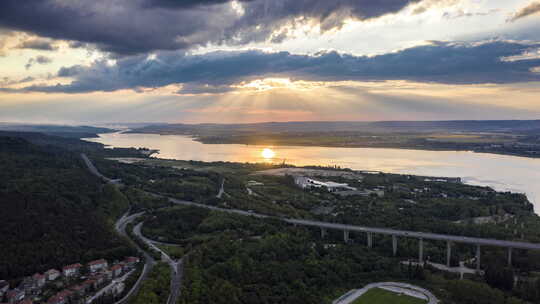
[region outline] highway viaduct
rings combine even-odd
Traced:
[[[440,234],[398,230],[382,228],[375,228],[324,222],[295,219],[283,219],[284,221],[294,225],[317,227],[321,229],[321,235],[324,239],[328,230],[338,230],[343,231],[343,237],[345,242],[349,242],[349,236],[350,232],[366,233],[367,237],[367,245],[369,248],[373,247],[373,234],[387,235],[392,237],[392,247],[394,257],[397,253],[397,247],[398,237],[414,238],[419,240],[418,258],[419,262],[423,262],[424,258],[423,254],[424,250],[424,240],[446,241],[446,263],[449,268],[452,251],[452,244],[457,243],[470,244],[476,246],[476,268],[480,271],[481,259],[481,247],[486,246],[506,248],[508,253],[508,265],[512,266],[512,253],[513,249],[540,250],[540,244],[524,242],[510,241],[480,238]]]

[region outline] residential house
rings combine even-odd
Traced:
[[[107,280],[112,280],[113,278],[113,274],[111,270],[110,269],[106,269],[108,270],[103,271],[103,273],[105,276]]]
[[[61,275],[60,271],[59,271],[55,269],[50,269],[44,273],[47,281],[51,281],[55,280]]]
[[[112,273],[113,277],[119,277],[122,273],[122,269],[123,269],[121,265],[115,265],[111,267],[110,270]]]
[[[138,263],[140,262],[140,258],[138,257],[127,257],[125,262],[130,266],[134,266],[133,265]]]
[[[96,282],[96,285],[99,285],[103,284],[106,280],[106,275],[104,274],[97,274],[93,276],[90,278]]]
[[[64,304],[68,303],[69,299],[72,295],[73,294],[72,291],[68,290],[64,290],[51,297],[47,302],[47,304]]]
[[[80,285],[73,286],[69,289],[75,293],[81,296],[83,296],[85,294],[86,290],[87,287],[82,284]]]
[[[86,292],[87,291],[94,289],[97,289],[98,287],[97,281],[92,279],[89,279],[85,281],[81,284],[85,287]]]
[[[20,290],[22,290],[26,293],[24,294],[34,294],[36,287],[33,277],[25,277],[22,281],[17,288]]]
[[[2,297],[4,293],[6,293],[9,289],[10,286],[8,282],[4,280],[0,280],[0,298]]]
[[[90,272],[93,273],[100,271],[107,268],[108,266],[108,264],[106,260],[102,259],[98,260],[97,260],[89,262],[88,265]]]
[[[38,273],[37,273],[33,275],[32,278],[34,286],[34,287],[38,288],[42,288],[45,284],[46,283],[46,279],[45,275]]]
[[[8,303],[16,303],[23,300],[25,298],[25,294],[26,295],[24,290],[18,289],[17,288],[9,291],[8,291],[6,296]]]
[[[82,267],[83,266],[79,263],[75,263],[77,264],[74,264],[63,267],[62,272],[64,276],[68,278],[70,277],[77,276],[80,274],[80,270]]]

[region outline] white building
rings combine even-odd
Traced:
[[[52,281],[58,278],[60,276],[61,272],[55,269],[50,269],[44,273],[47,281]]]
[[[75,276],[79,274],[80,268],[83,266],[79,263],[75,264],[74,264],[63,267],[62,272],[64,276],[69,278],[70,277]]]
[[[316,188],[326,188],[329,192],[333,192],[343,190],[347,190],[356,191],[358,188],[351,187],[345,183],[337,183],[329,181],[330,182],[324,182],[312,179],[307,177],[301,176],[297,176],[295,179],[295,184],[303,189]]]
[[[90,272],[94,273],[107,268],[108,266],[108,264],[106,260],[102,259],[98,260],[96,260],[88,263],[88,265]]]

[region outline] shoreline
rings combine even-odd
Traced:
[[[183,136],[191,138],[193,141],[207,145],[234,145],[257,146],[288,147],[308,147],[331,148],[361,148],[384,149],[394,149],[409,150],[430,151],[453,152],[469,152],[481,154],[488,154],[510,156],[532,159],[540,159],[540,154],[535,155],[526,155],[518,153],[499,151],[486,151],[475,149],[453,149],[441,147],[442,148],[430,147],[406,146],[402,146],[398,145],[394,146],[366,145],[335,145],[313,144],[294,143],[288,144],[267,142],[269,143],[251,143],[228,141],[220,141],[212,142],[193,134],[173,134],[161,133],[139,132],[128,131],[119,133],[132,134],[140,134],[166,136]]]

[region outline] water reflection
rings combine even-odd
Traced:
[[[510,191],[526,193],[532,202],[540,203],[540,193],[536,189],[540,182],[540,159],[534,159],[519,157],[466,152],[432,151],[393,149],[345,148],[309,147],[267,147],[244,145],[234,145],[218,144],[206,145],[193,141],[190,137],[171,135],[163,136],[151,134],[133,134],[114,133],[102,135],[98,138],[89,140],[117,147],[144,147],[161,150],[158,157],[172,159],[211,161],[256,162],[269,162],[280,163],[284,162],[301,166],[306,165],[333,165],[361,170],[374,170],[397,173],[437,176],[460,177],[470,184],[490,186],[500,191]],[[540,212],[540,205],[534,209]]]

